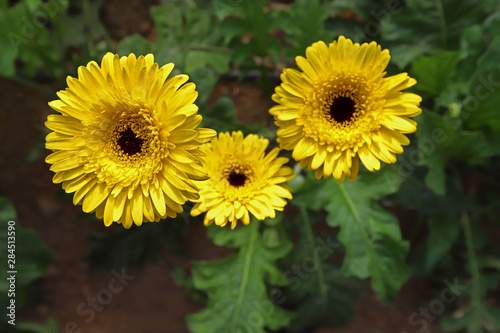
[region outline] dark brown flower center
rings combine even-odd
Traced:
[[[355,106],[355,102],[349,97],[340,96],[335,98],[330,106],[330,110],[329,114],[334,121],[341,123],[347,122],[352,120],[353,116],[356,111]]]
[[[130,128],[126,128],[123,132],[119,133],[119,138],[116,140],[121,150],[126,154],[130,156],[141,152],[144,140],[136,136],[136,135]]]
[[[245,185],[247,178],[244,174],[241,174],[234,171],[232,171],[228,176],[228,178],[227,179],[231,186],[235,187],[239,187]]]

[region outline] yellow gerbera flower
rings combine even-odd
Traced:
[[[358,173],[360,160],[369,171],[380,169],[380,161],[387,163],[396,163],[396,155],[403,152],[402,145],[409,145],[409,139],[403,134],[416,132],[416,122],[409,118],[421,113],[419,106],[422,97],[412,93],[400,92],[416,84],[416,80],[409,77],[406,73],[385,77],[385,69],[390,59],[389,50],[383,50],[374,42],[358,45],[342,36],[328,45],[320,41],[307,48],[305,58],[298,56],[296,61],[301,70],[285,69],[281,75],[282,83],[271,98],[280,105],[272,107],[269,112],[275,117],[277,127],[278,141],[282,149],[293,150],[292,157],[310,170],[315,170],[316,179],[332,177],[342,182],[346,175],[349,180],[354,180]]]
[[[270,141],[252,133],[244,138],[242,132],[220,133],[219,137],[204,145],[200,148],[205,154],[201,161],[210,178],[204,181],[196,182],[200,190],[200,197],[191,211],[193,217],[205,212],[204,224],[208,226],[215,222],[215,224],[223,227],[229,222],[233,230],[240,219],[247,226],[250,221],[249,212],[258,219],[262,220],[267,217],[275,218],[275,210],[282,211],[287,203],[285,199],[292,199],[290,187],[285,183],[294,177],[291,167],[283,166],[289,159],[278,156],[279,148],[275,148],[266,155],[265,151]]]
[[[98,218],[103,218],[106,226],[116,222],[129,229],[133,223],[140,225],[144,222],[158,221],[163,218],[174,217],[183,210],[182,205],[189,199],[198,199],[198,190],[192,180],[206,179],[206,172],[202,169],[199,159],[199,146],[213,138],[217,134],[213,130],[196,128],[202,119],[194,102],[197,97],[194,83],[183,84],[189,79],[187,75],[177,75],[166,80],[174,65],[168,64],[160,68],[151,54],[137,58],[134,54],[124,57],[108,53],[102,59],[101,67],[94,61],[78,68],[78,78],[67,77],[68,88],[57,93],[60,99],[48,103],[52,108],[61,113],[47,116],[46,126],[53,131],[46,138],[46,148],[55,151],[46,158],[46,162],[52,165],[50,169],[56,173],[53,179],[54,183],[61,183],[64,190],[69,193],[74,193],[73,203],[83,205],[83,212],[95,212]]]

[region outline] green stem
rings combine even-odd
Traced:
[[[324,274],[323,269],[320,262],[317,251],[315,251],[316,243],[314,239],[313,232],[311,224],[308,213],[306,208],[301,206],[300,209],[302,219],[305,227],[307,240],[315,262],[316,264],[319,284],[321,296],[323,302],[323,306],[327,306],[327,286],[325,282]]]
[[[249,21],[251,28],[252,33],[253,31],[253,37],[255,40],[256,49],[254,50],[256,55],[261,56],[265,56],[267,52],[267,47],[265,42],[265,38],[267,31],[265,31],[265,22],[263,22],[263,13],[256,12],[263,9],[255,5],[252,1],[244,0],[246,5],[246,17]]]
[[[446,49],[447,45],[447,33],[446,20],[444,10],[444,8],[441,0],[436,0],[436,6],[439,14],[439,18],[441,30],[441,34],[442,44],[443,49]]]
[[[366,244],[370,249],[369,253],[371,261],[374,267],[378,267],[376,263],[375,250],[373,243],[368,234],[361,220],[354,204],[346,190],[343,184],[335,181],[344,199],[350,210],[354,220],[364,239]],[[377,268],[375,272],[380,272]],[[377,278],[381,278],[378,275]]]
[[[250,238],[247,251],[245,257],[245,261],[242,276],[242,278],[239,290],[234,313],[231,322],[231,332],[236,332],[239,316],[245,295],[246,289],[248,284],[251,264],[257,238],[259,234],[259,228],[260,224],[253,219],[252,218],[251,224],[245,228],[249,228]]]
[[[207,45],[199,44],[183,44],[185,45],[180,45],[178,48],[181,50],[191,50],[204,51],[218,53],[225,54],[229,55],[232,54],[232,50],[230,48]]]
[[[472,305],[474,309],[474,319],[477,330],[478,333],[482,333],[481,308],[481,300],[480,277],[478,263],[476,258],[469,218],[467,214],[463,213],[461,217],[461,221],[463,225],[464,231],[467,250],[469,259],[469,263],[472,276],[472,285],[473,289],[472,300]]]
[[[83,2],[83,6],[84,18],[86,29],[87,45],[89,52],[90,57],[94,57],[95,55],[95,51],[93,34],[92,23],[92,15],[91,4],[89,0],[84,0]]]

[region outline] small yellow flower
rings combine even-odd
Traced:
[[[287,202],[285,199],[292,199],[290,187],[285,183],[294,177],[292,169],[284,164],[288,162],[288,158],[278,157],[279,148],[275,148],[266,154],[266,149],[270,141],[255,134],[250,134],[244,138],[241,131],[229,133],[220,133],[219,137],[204,145],[200,149],[207,155],[202,158],[202,163],[210,178],[208,180],[196,182],[200,190],[200,196],[191,212],[194,217],[205,212],[204,222],[207,226],[213,223],[222,227],[230,223],[233,230],[240,219],[245,225],[250,223],[249,212],[258,219],[262,220],[267,217],[275,218],[275,210],[282,211]]]
[[[201,153],[198,149],[200,145],[212,139],[216,134],[213,130],[197,128],[202,119],[194,102],[197,96],[194,83],[183,84],[189,79],[187,75],[179,75],[166,79],[175,65],[168,64],[160,68],[151,54],[137,58],[134,54],[123,57],[109,53],[104,56],[100,67],[94,60],[78,69],[78,78],[67,77],[68,88],[57,93],[60,99],[50,102],[50,106],[61,114],[49,115],[45,125],[53,131],[46,138],[46,148],[55,151],[45,159],[55,173],[53,183],[61,183],[67,193],[74,193],[73,202],[82,206],[84,212],[94,212],[98,218],[103,218],[106,226],[116,222],[129,229],[133,223],[140,225],[144,222],[156,222],[163,218],[174,217],[183,210],[182,205],[189,199],[198,199],[198,190],[192,180],[206,179],[206,173],[202,168],[198,158]]]
[[[342,36],[328,45],[320,41],[307,48],[305,58],[298,56],[296,61],[301,70],[285,69],[281,75],[282,83],[271,98],[279,104],[270,109],[270,113],[274,116],[278,127],[278,141],[282,149],[293,150],[292,157],[310,170],[315,170],[316,179],[332,177],[342,182],[346,175],[349,180],[354,180],[358,173],[360,160],[369,171],[380,169],[380,161],[387,163],[396,163],[396,155],[403,152],[402,146],[410,143],[404,134],[416,132],[416,122],[411,119],[421,113],[419,106],[422,97],[412,93],[400,92],[416,84],[416,80],[409,77],[406,73],[385,77],[385,69],[390,59],[389,50],[383,50],[374,42],[358,45]]]

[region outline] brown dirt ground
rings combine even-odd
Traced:
[[[119,293],[115,294],[111,302],[98,312],[93,320],[86,324],[87,315],[79,315],[76,310],[79,304],[107,289],[114,275],[109,271],[90,270],[84,263],[84,258],[89,254],[88,233],[93,230],[105,231],[105,226],[82,214],[80,207],[73,206],[70,200],[61,200],[60,186],[52,183],[52,173],[44,160],[46,153],[32,162],[26,162],[26,157],[33,147],[44,139],[43,123],[51,110],[46,103],[55,96],[48,96],[26,87],[4,79],[0,79],[0,151],[0,196],[4,196],[12,201],[18,211],[18,223],[24,227],[35,229],[54,253],[54,258],[46,274],[37,284],[41,297],[29,303],[18,315],[18,320],[43,322],[48,318],[55,318],[59,324],[61,333],[65,331],[101,333],[188,333],[184,318],[188,314],[201,309],[202,305],[195,303],[184,289],[176,285],[169,270],[164,263],[149,264],[136,270],[126,269],[127,274],[133,275],[134,279]],[[387,307],[381,306],[374,293],[370,291],[356,302],[357,317],[346,327],[334,330],[317,329],[317,333],[371,333],[414,333],[422,326],[410,326],[409,316],[421,306],[427,306],[432,299],[422,292],[426,287],[426,281],[412,281],[406,283],[395,303]],[[113,39],[119,39],[136,31],[147,37],[156,35],[146,7],[159,1],[153,0],[144,2],[137,0],[126,2],[107,0],[101,12],[102,17]],[[259,88],[249,83],[230,82],[217,87],[215,94],[228,96],[234,99],[240,122],[245,123],[269,121],[268,109],[271,103],[269,97]],[[185,243],[189,258],[208,260],[223,257],[228,252],[213,246],[206,237],[204,227],[190,223]],[[168,255],[170,262],[189,268],[189,260]],[[427,329],[418,332],[442,332],[433,322],[429,322]]]

